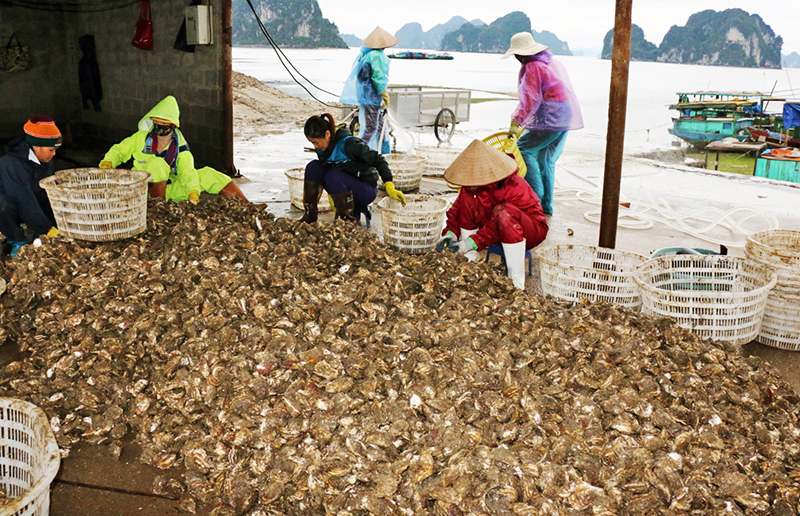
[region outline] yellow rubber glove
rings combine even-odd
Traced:
[[[387,194],[392,198],[402,203],[404,207],[406,204],[406,200],[404,194],[400,191],[395,189],[393,182],[385,182],[385,190]]]
[[[101,169],[109,169],[113,168],[112,162],[107,160],[105,160],[100,162],[99,167]]]
[[[520,136],[524,129],[514,120],[512,120],[508,133],[509,137],[516,140]]]
[[[46,234],[47,237],[52,238],[57,237],[60,233],[60,231],[55,227],[51,227],[49,231]]]
[[[188,200],[194,204],[198,204],[199,202],[199,194],[196,192],[190,192],[188,195]]]
[[[389,107],[390,103],[390,99],[388,89],[384,89],[384,90],[381,94],[382,99],[381,106],[382,109],[386,109]]]

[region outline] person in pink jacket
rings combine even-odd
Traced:
[[[437,249],[447,248],[454,252],[462,253],[472,260],[477,259],[477,252],[494,244],[502,244],[509,276],[517,289],[524,289],[525,277],[525,252],[541,243],[547,237],[548,225],[538,198],[528,184],[518,174],[518,168],[514,159],[482,141],[474,140],[454,161],[444,173],[445,180],[462,187],[460,193],[446,215],[446,222]]]
[[[527,167],[525,179],[540,199],[545,215],[553,215],[553,194],[556,162],[562,153],[568,131],[583,128],[583,123],[580,108],[564,66],[554,58],[547,46],[537,43],[530,32],[521,32],[512,36],[509,50],[504,54],[503,59],[514,55],[521,65],[518,80],[518,91],[519,103],[513,114],[508,136],[518,140],[517,145]]]

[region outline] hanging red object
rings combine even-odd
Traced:
[[[153,46],[153,37],[152,18],[149,0],[142,0],[139,18],[135,27],[135,33],[131,44],[136,47],[143,50],[152,50]]]

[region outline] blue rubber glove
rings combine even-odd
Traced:
[[[448,231],[445,235],[441,237],[437,243],[435,248],[437,252],[441,252],[445,249],[449,249],[450,245],[454,243],[457,239],[456,235],[452,231]]]
[[[456,253],[462,254],[466,254],[471,251],[477,250],[477,246],[472,238],[468,236],[468,238],[452,243],[449,246],[450,251]]]
[[[9,241],[9,243],[12,247],[10,254],[11,257],[14,258],[16,257],[19,251],[26,243],[25,241]]]

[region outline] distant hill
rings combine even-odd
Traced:
[[[800,55],[796,52],[792,52],[791,54],[782,56],[782,66],[789,68],[800,68]]]
[[[445,34],[457,30],[465,24],[471,23],[476,26],[483,26],[486,24],[480,20],[469,21],[461,16],[454,16],[447,22],[443,24],[438,24],[427,31],[423,31],[421,24],[415,22],[406,24],[398,30],[395,34],[399,41],[397,47],[401,48],[422,49],[430,49],[437,50],[441,48],[441,41]]]
[[[471,24],[466,24],[454,31],[446,34],[442,39],[441,50],[484,53],[504,53],[509,47],[510,39],[515,33],[528,31],[532,33],[536,41],[549,46],[553,53],[559,55],[572,55],[566,42],[559,40],[556,35],[548,31],[538,32],[532,30],[530,19],[523,12],[515,11],[504,16],[485,26],[477,27]]]
[[[654,45],[646,41],[640,28],[632,25],[631,42],[631,53],[634,60],[689,64],[748,67],[780,68],[782,40],[758,15],[752,15],[740,9],[729,9],[721,12],[707,10],[691,15],[685,26],[672,26],[664,37],[656,52],[652,52]],[[613,30],[606,35],[602,57],[610,59],[613,46]]]
[[[364,38],[358,37],[352,34],[339,34],[339,37],[346,43],[348,47],[360,47],[362,42]]]
[[[632,24],[631,31],[631,39],[630,48],[632,61],[655,61],[659,54],[659,50],[656,45],[645,40],[644,33],[642,29],[635,24]],[[604,38],[604,43],[601,55],[601,59],[612,59],[614,30],[613,29],[608,32]]]
[[[346,43],[339,37],[336,25],[322,16],[317,0],[251,0],[260,19],[275,42],[280,46],[292,48],[318,48],[322,47],[347,48]],[[263,36],[252,11],[245,0],[232,0],[232,40],[234,45],[269,45],[267,39]]]

